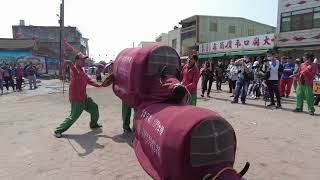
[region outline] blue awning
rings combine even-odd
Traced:
[[[28,56],[32,56],[32,52],[30,51],[23,51],[15,50],[17,51],[13,50],[0,50],[0,58],[1,56],[4,57],[15,57]]]

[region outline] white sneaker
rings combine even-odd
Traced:
[[[57,138],[61,138],[62,136],[62,134],[60,133],[54,133],[54,136]]]

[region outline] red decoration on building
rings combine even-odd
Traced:
[[[15,38],[20,38],[22,35],[22,33],[20,32],[16,32],[15,34]]]
[[[278,40],[281,42],[286,42],[290,40],[285,38],[283,39]]]
[[[314,39],[320,39],[320,32],[317,36],[311,37]],[[319,1],[320,1],[320,0],[319,0]]]
[[[222,51],[225,47],[224,42],[221,42],[220,44],[220,48]]]
[[[232,40],[228,41],[226,46],[224,47],[227,49],[232,49],[232,41],[230,41]]]
[[[301,1],[297,3],[301,5],[306,3],[306,1]]]
[[[259,37],[255,37],[253,41],[253,46],[260,46],[260,41]]]
[[[235,44],[237,48],[241,47],[241,45],[242,45],[240,40],[237,40]]]
[[[294,35],[293,40],[298,41],[302,41],[306,39],[307,38],[295,36]]]
[[[215,42],[211,48],[212,51],[217,51],[217,44]]]
[[[275,44],[277,38],[276,37],[275,35],[271,40],[271,42],[273,42]]]
[[[269,43],[270,39],[268,36],[267,36],[265,36],[264,43],[263,45],[271,45],[270,41]]]
[[[244,43],[247,47],[250,43],[250,41],[249,40],[245,40]]]

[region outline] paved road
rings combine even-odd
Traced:
[[[123,135],[121,127],[121,103],[118,98],[114,96],[110,88],[95,89],[90,87],[87,92],[99,104],[100,112],[100,120],[103,125],[103,129],[93,131],[89,130],[89,117],[87,113],[83,113],[79,120],[66,133],[65,138],[57,139],[52,136],[52,131],[68,114],[70,110],[67,93],[63,96],[58,81],[44,81],[42,86],[36,90],[19,93],[12,93],[0,96],[0,179],[31,179],[35,180],[50,179],[75,179],[79,180],[94,179],[121,179],[125,180],[132,179],[147,180],[151,179],[142,169],[136,159],[134,152],[130,146],[132,135]],[[310,180],[320,179],[320,174],[318,164],[320,164],[320,116],[311,117],[307,114],[297,114],[290,112],[294,107],[294,99],[289,99],[284,101],[282,110],[266,109],[263,101],[249,100],[247,105],[230,105],[229,94],[214,92],[211,99],[205,98],[199,99],[199,106],[208,108],[217,111],[231,123],[236,131],[238,140],[237,158],[235,166],[238,170],[243,167],[246,161],[250,161],[252,165],[246,177],[250,180],[299,180],[303,179]],[[318,114],[320,109],[317,107]]]

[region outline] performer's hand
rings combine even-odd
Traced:
[[[313,68],[311,67],[313,66],[309,65],[307,67],[309,70]]]

